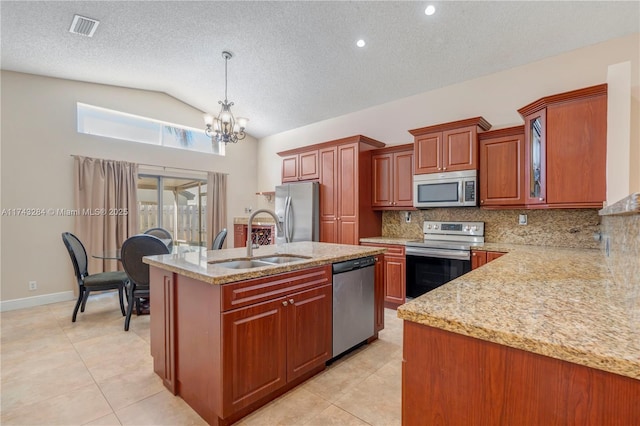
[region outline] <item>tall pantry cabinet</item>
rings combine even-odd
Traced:
[[[381,213],[372,210],[371,160],[372,150],[383,147],[383,143],[360,135],[321,144],[319,148],[320,178],[320,242],[358,245],[360,238],[379,235],[381,228]]]

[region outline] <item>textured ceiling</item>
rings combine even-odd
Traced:
[[[250,117],[248,132],[258,138],[516,66],[617,37],[640,31],[640,2],[570,2],[564,1],[494,2],[430,2],[437,7],[436,15],[426,17],[424,9],[429,2],[353,1],[312,2],[116,1],[1,1],[1,69],[164,92],[199,109],[217,113],[218,101],[224,96],[224,61],[220,53],[227,48],[236,55],[229,63],[229,99],[234,102],[234,115]],[[68,32],[74,13],[101,21],[93,38],[82,37]],[[354,45],[360,37],[368,42],[362,50]]]

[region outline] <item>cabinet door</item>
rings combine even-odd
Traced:
[[[386,154],[378,154],[372,156],[372,164],[373,174],[372,178],[373,192],[372,207],[389,207],[393,205],[393,181],[392,177],[393,165],[393,153]]]
[[[404,257],[384,255],[384,262],[385,288],[385,301],[395,305],[404,304],[405,302],[406,290],[406,261]]]
[[[472,250],[471,255],[471,264],[472,270],[484,265],[487,263],[487,252],[483,251]]]
[[[299,161],[298,180],[314,180],[319,178],[318,155],[318,150],[313,150],[315,151],[311,151],[299,154]]]
[[[392,178],[393,184],[393,202],[395,207],[413,207],[413,151],[395,153],[393,157],[393,174]]]
[[[486,261],[489,262],[490,262],[504,255],[506,253],[500,252],[495,252],[491,251],[486,253]]]
[[[525,157],[525,203],[529,205],[542,204],[546,204],[546,137],[545,133],[546,129],[546,108],[540,111],[525,117],[525,146],[526,150]]]
[[[507,136],[484,140],[480,141],[480,206],[524,205],[524,134],[520,135]]]
[[[429,134],[415,138],[414,149],[415,174],[436,173],[442,171],[442,132],[436,132],[438,133]]]
[[[282,183],[289,182],[294,182],[298,180],[298,165],[299,155],[292,155],[294,156],[284,157],[282,161]]]
[[[338,186],[337,197],[338,215],[337,219],[338,225],[338,243],[359,245],[357,228],[358,222],[358,155],[359,153],[358,144],[338,145],[337,152],[338,156],[337,175]]]
[[[338,213],[337,188],[337,147],[327,148],[319,152],[320,172],[320,189],[319,193],[320,203],[320,241],[330,243],[338,243],[338,234],[337,217]]]
[[[175,395],[177,390],[176,385],[175,370],[176,361],[174,356],[175,352],[175,298],[173,273],[151,266],[150,271],[150,303],[153,307],[154,321],[150,321],[150,337],[151,345],[150,350],[153,358],[154,372],[162,378],[164,385]]]
[[[287,343],[286,310],[288,306],[283,306],[287,299],[281,298],[273,301],[257,304],[227,312],[222,314],[222,343],[221,348],[224,368],[222,381],[223,385],[223,417],[239,410],[264,397],[286,384],[286,361]]]
[[[384,289],[385,285],[384,266],[384,255],[375,255],[375,268],[374,272],[375,276],[375,289],[374,293],[375,297],[375,333],[377,333],[383,329],[384,329]]]
[[[285,309],[287,317],[287,381],[290,381],[323,364],[332,357],[332,285],[328,284],[320,287],[290,295],[286,300],[288,304]]]
[[[546,179],[546,196],[548,204],[591,204],[595,207],[601,208],[606,196],[606,150],[607,128],[607,95],[602,95],[548,106],[546,120]]]
[[[477,155],[477,130],[476,126],[462,128],[453,130],[444,131],[442,138],[443,152],[442,171],[451,171],[470,170],[477,169],[478,164]]]

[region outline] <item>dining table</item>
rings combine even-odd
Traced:
[[[120,248],[113,250],[106,250],[102,252],[91,253],[92,257],[97,259],[112,260],[121,260],[121,252]],[[206,247],[197,245],[173,245],[171,250],[171,254],[182,254],[191,252],[195,252],[208,249]]]

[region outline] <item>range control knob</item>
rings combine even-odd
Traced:
[[[473,227],[472,225],[472,231],[477,231],[478,229],[478,227],[474,225]]]
[[[427,229],[431,229],[431,225],[429,224],[426,225]]]
[[[433,229],[437,230],[438,229],[438,225],[436,224],[434,224],[433,227]]]
[[[470,230],[470,226],[466,225],[464,228],[465,231],[469,231]]]

